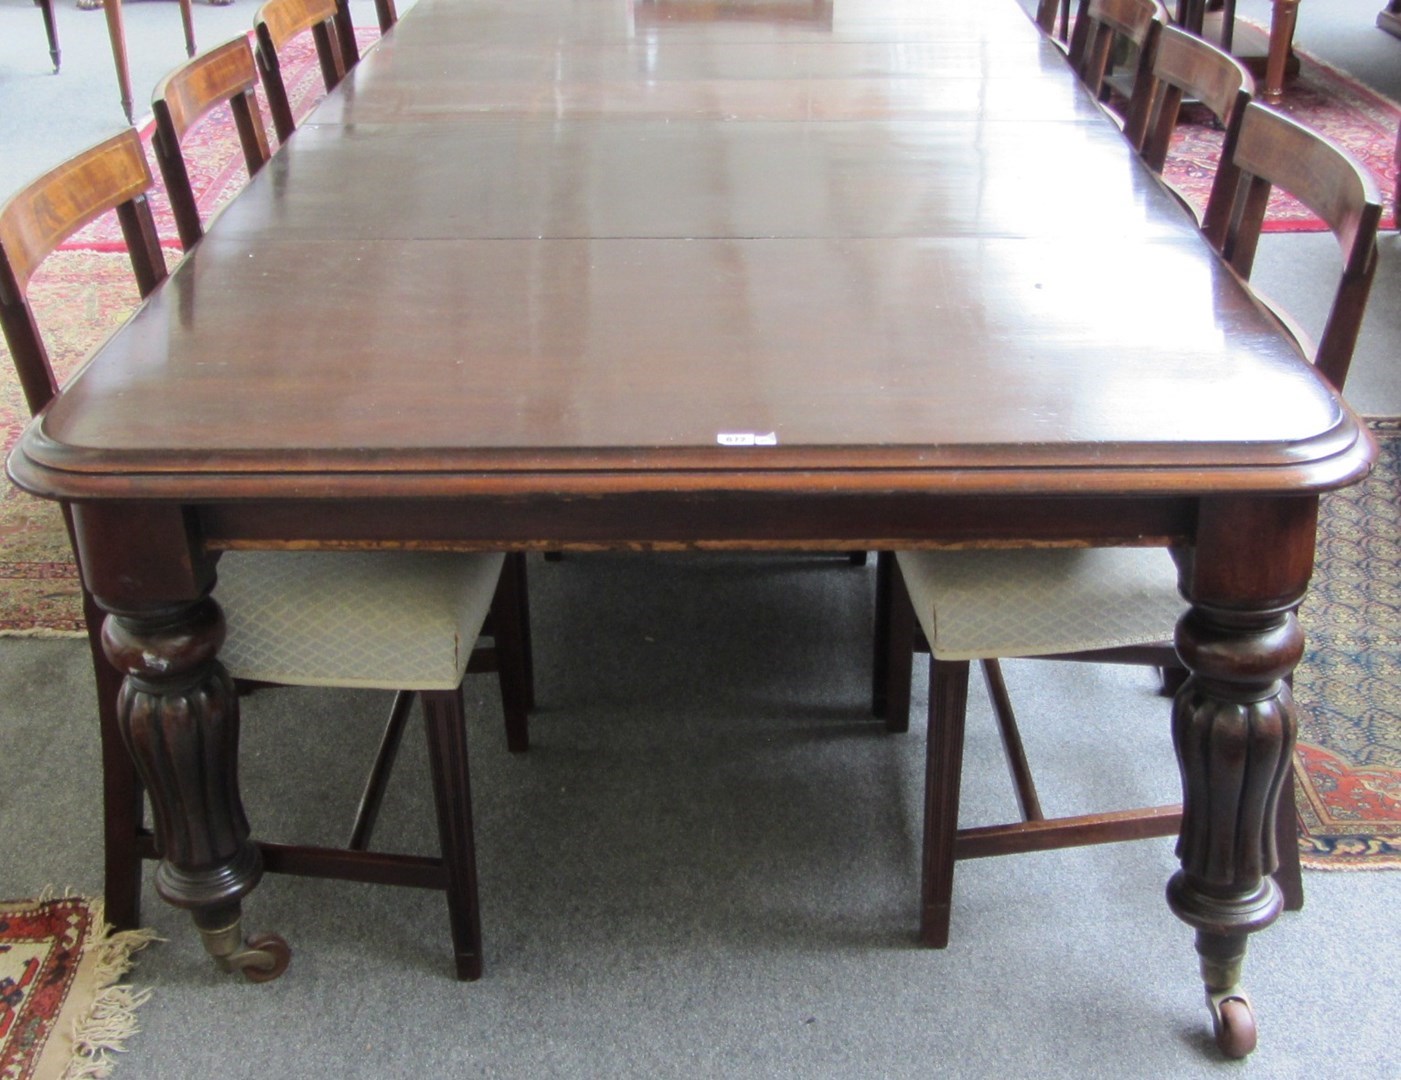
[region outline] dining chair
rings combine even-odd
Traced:
[[[1253,291],[1307,359],[1341,392],[1348,374],[1377,263],[1376,234],[1381,213],[1381,199],[1375,178],[1350,154],[1303,124],[1253,100],[1242,112],[1240,124],[1228,134],[1203,221],[1203,232],[1241,279],[1250,280],[1271,191],[1277,188],[1293,196],[1327,225],[1337,241],[1342,259],[1341,272],[1330,310],[1316,343],[1280,305]]]
[[[213,109],[226,103],[230,107],[250,178],[258,172],[270,157],[269,144],[255,93],[258,79],[252,48],[246,36],[242,35],[185,62],[163,78],[154,89],[152,104],[155,127],[152,146],[165,186],[182,246],[187,252],[203,235],[203,226],[181,146],[186,134]]]
[[[923,944],[947,946],[955,860],[1174,834],[1180,826],[1180,806],[1150,807],[1049,819],[1042,812],[998,658],[1017,657],[1151,665],[1168,670],[1176,682],[1186,674],[1172,644],[1175,627],[1186,606],[1177,588],[1177,566],[1167,550],[1150,548],[900,551],[885,569],[895,583],[887,606],[887,725],[896,731],[908,720],[913,651],[924,647],[931,652],[920,931]],[[1376,228],[1381,209],[1376,184],[1352,158],[1304,126],[1253,102],[1247,105],[1224,156],[1211,198],[1225,202],[1214,218],[1226,223],[1214,244],[1235,273],[1248,280],[1269,191],[1274,184],[1292,193],[1329,224],[1341,247],[1343,268],[1330,314],[1316,348],[1283,321],[1297,349],[1342,391],[1377,259]],[[1022,821],[976,828],[958,828],[969,665],[981,664],[1021,805]],[[1282,785],[1273,842],[1280,864],[1274,876],[1289,909],[1302,907],[1291,761],[1279,762]]]
[[[1205,107],[1224,131],[1232,132],[1254,92],[1254,79],[1240,62],[1215,46],[1173,25],[1162,28],[1145,77],[1138,85],[1129,104],[1124,134],[1150,168],[1161,177],[1184,98]],[[1182,205],[1195,214],[1186,198],[1169,186]]]
[[[279,143],[285,142],[295,130],[295,121],[280,66],[279,51],[291,40],[308,31],[312,34],[326,90],[330,91],[342,80],[348,68],[342,22],[338,22],[339,0],[267,0],[255,13],[256,59]]]
[[[225,611],[226,631],[220,659],[240,686],[287,685],[383,688],[399,691],[347,844],[344,848],[258,843],[266,870],[316,877],[435,888],[445,891],[457,977],[475,979],[481,972],[481,947],[462,679],[468,670],[498,670],[509,749],[528,747],[527,711],[530,706],[528,626],[519,556],[423,552],[228,551],[219,560],[213,596]],[[36,270],[63,240],[104,213],[117,212],[139,290],[146,297],[166,278],[166,267],[146,196],[153,180],[137,133],[130,128],[79,154],[28,185],[0,208],[0,320],[30,412],[37,415],[62,394],[30,304],[28,287]],[[116,707],[120,678],[102,648],[105,616],[84,587],[84,613],[96,674],[104,765],[104,839],[109,921],[132,926],[139,912],[140,859],[158,857],[154,835],[143,824],[142,788],[119,732]],[[440,842],[440,854],[433,858],[369,850],[369,840],[405,719],[416,696],[424,711]],[[277,977],[291,955],[275,935],[244,949],[235,941],[210,951],[254,982]],[[494,638],[491,649],[474,648],[489,614]],[[71,507],[62,513],[76,551]]]
[[[1157,35],[1170,19],[1162,0],[1081,0],[1068,46],[1070,62],[1082,81],[1102,103],[1109,97],[1108,79],[1116,47],[1131,47],[1135,52],[1133,83],[1135,89],[1144,76],[1156,44]]]

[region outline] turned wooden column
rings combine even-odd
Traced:
[[[1274,825],[1280,789],[1290,768],[1295,736],[1294,708],[1287,679],[1302,655],[1304,639],[1295,614],[1311,574],[1317,507],[1316,498],[1269,499],[1203,500],[1195,550],[1180,559],[1182,590],[1193,606],[1179,623],[1175,645],[1192,674],[1176,696],[1172,728],[1183,784],[1183,820],[1177,850],[1182,869],[1168,883],[1168,903],[1179,918],[1195,929],[1203,982],[1221,1050],[1234,1058],[1250,1053],[1256,1043],[1253,1009],[1239,983],[1248,935],[1269,925],[1280,913],[1284,900],[1270,877],[1278,863]],[[1271,558],[1259,548],[1267,537]]]
[[[244,942],[241,928],[241,902],[263,876],[262,856],[251,838],[238,787],[239,705],[233,682],[217,657],[226,630],[222,611],[209,594],[214,584],[213,566],[189,532],[182,509],[137,509],[105,504],[73,507],[73,519],[84,575],[105,616],[101,648],[123,680],[116,701],[116,725],[150,799],[161,860],[154,881],[165,901],[190,911],[207,949],[223,969],[241,971],[251,981],[267,981],[284,971],[291,954],[283,940],[272,934]]]

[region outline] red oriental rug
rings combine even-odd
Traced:
[[[1275,107],[1349,150],[1377,179],[1383,198],[1382,228],[1396,228],[1394,197],[1397,176],[1396,145],[1398,126],[1401,122],[1401,105],[1376,93],[1349,76],[1296,48],[1301,71],[1287,83],[1282,101]],[[1186,106],[1174,137],[1163,174],[1200,213],[1204,210],[1224,137],[1209,112],[1200,106]],[[1264,230],[1278,232],[1326,231],[1326,225],[1290,196],[1275,191],[1269,205]]]
[[[1378,465],[1365,483],[1325,496],[1318,535],[1315,576],[1299,616],[1307,637],[1307,652],[1295,675],[1295,697],[1299,710],[1299,743],[1296,760],[1302,865],[1330,869],[1401,868],[1401,420],[1372,421],[1381,449]]]
[[[114,1065],[109,1053],[122,1051],[125,1039],[136,1032],[135,1009],[149,997],[150,990],[134,990],[117,982],[132,967],[132,954],[155,938],[150,931],[109,932],[98,902],[74,898],[0,903],[0,1076],[8,1080],[55,1080],[74,1077],[106,1077]]]

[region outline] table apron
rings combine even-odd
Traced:
[[[677,492],[587,497],[570,496],[478,497],[473,499],[295,503],[276,501],[198,506],[191,509],[204,544],[214,548],[390,547],[460,549],[606,548],[619,550],[793,547],[844,550],[855,544],[867,549],[1012,544],[1169,544],[1190,538],[1196,521],[1196,501],[1188,498],[1098,497],[943,497],[909,494],[865,494],[793,495]]]

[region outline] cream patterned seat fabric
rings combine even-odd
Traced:
[[[898,553],[897,557],[913,606],[936,659],[967,660],[1054,654],[1170,640],[1186,604],[1178,592],[1176,567],[1167,550],[1158,548],[966,550]]]
[[[398,690],[452,690],[459,686],[491,603],[503,562],[503,555],[400,551],[386,552],[258,552],[227,552],[220,560],[214,597],[226,611],[227,635],[220,657],[233,677],[291,685],[380,688]]]

